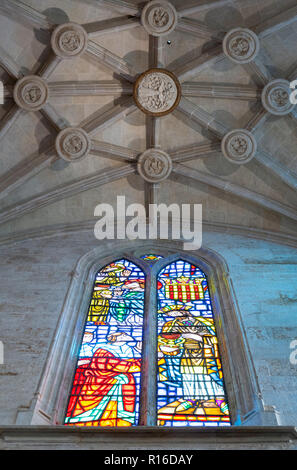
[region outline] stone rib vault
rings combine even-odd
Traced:
[[[171,175],[182,176],[199,184],[205,184],[226,193],[296,221],[297,213],[291,203],[285,204],[261,194],[257,189],[253,190],[219,176],[188,167],[185,163],[201,158],[221,154],[234,165],[245,165],[254,158],[270,174],[287,187],[297,190],[297,174],[278,161],[257,143],[256,133],[272,115],[274,119],[286,117],[297,130],[297,108],[290,100],[290,82],[297,77],[297,59],[288,75],[273,75],[260,60],[262,40],[277,33],[292,24],[297,25],[297,4],[264,22],[250,28],[238,27],[227,31],[217,30],[196,18],[198,13],[235,4],[231,0],[184,2],[171,3],[163,0],[155,0],[138,4],[121,0],[98,0],[98,9],[108,7],[117,12],[119,17],[85,24],[72,23],[52,24],[48,17],[25,2],[14,0],[1,0],[0,13],[32,27],[50,32],[51,51],[37,70],[32,70],[25,74],[22,68],[9,54],[9,50],[0,49],[0,64],[10,75],[12,81],[5,85],[5,98],[12,105],[0,122],[0,140],[24,113],[39,113],[53,128],[55,137],[42,152],[36,149],[36,154],[24,157],[22,161],[0,177],[0,198],[5,197],[25,184],[31,178],[61,158],[72,165],[91,154],[122,160],[121,167],[107,167],[99,173],[82,177],[4,208],[0,216],[0,222],[4,223],[64,198],[137,173],[145,180],[146,203],[163,202],[158,199],[159,186]],[[116,33],[141,26],[146,30],[149,43],[149,67],[145,70],[138,70],[126,60],[100,45],[100,36],[106,33]],[[140,110],[145,114],[147,130],[146,151],[140,152],[127,147],[100,141],[95,138],[96,133]],[[52,102],[53,97],[81,96],[121,96],[109,109],[91,115],[75,127],[59,114]],[[83,56],[90,56],[119,77],[119,80],[93,81],[77,81],[53,82],[50,77],[63,61]],[[253,116],[243,127],[231,127],[190,99],[202,97],[210,99],[246,100],[258,104]],[[177,140],[174,151],[163,147],[160,126],[163,116],[171,113],[186,123],[191,122],[201,128],[207,137],[204,141],[180,147]],[[184,33],[185,42],[189,34],[212,44],[201,54],[179,63],[176,67],[166,68],[163,55],[165,38],[175,30]],[[195,80],[196,75],[226,58],[236,67],[243,65],[249,73],[257,78],[258,85],[200,83]]]

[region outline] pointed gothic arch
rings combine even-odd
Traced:
[[[144,306],[146,313],[144,323],[143,363],[144,361],[142,388],[140,426],[155,426],[157,409],[151,404],[156,402],[156,392],[153,386],[153,378],[157,371],[156,355],[151,354],[157,339],[157,334],[154,330],[157,309],[156,286],[158,272],[170,263],[180,259],[199,267],[207,277],[219,345],[225,384],[229,405],[232,425],[262,425],[277,424],[274,413],[264,408],[261,398],[252,359],[249,350],[227,265],[219,254],[207,248],[202,248],[196,252],[183,251],[181,242],[145,241],[133,241],[109,242],[105,245],[92,250],[79,260],[74,271],[45,368],[39,384],[35,399],[26,415],[27,424],[63,424],[81,340],[96,273],[116,259],[124,258],[138,265],[145,273],[147,284]],[[164,256],[152,266],[140,257],[147,253],[154,253]],[[147,369],[152,372],[147,375]]]

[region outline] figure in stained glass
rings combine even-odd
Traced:
[[[230,424],[228,407],[224,387],[216,334],[206,278],[203,272],[189,263],[180,260],[164,268],[159,275],[158,306],[158,328],[159,332],[158,341],[158,362],[159,366],[158,381],[158,424],[167,426],[188,425],[194,426],[217,424]]]
[[[143,272],[134,264],[126,260],[120,260],[105,267],[97,274],[78,360],[66,417],[65,424],[80,426],[129,426],[138,424],[141,366],[142,330],[143,318],[145,277]]]
[[[79,395],[73,408],[71,417],[67,417],[65,422],[71,424],[75,423],[80,424],[91,421],[93,425],[114,426],[118,425],[123,426],[128,426],[135,423],[135,404],[136,386],[133,373],[140,372],[141,363],[139,359],[120,359],[116,356],[119,352],[118,348],[128,340],[132,340],[125,334],[120,333],[109,338],[110,343],[115,345],[115,354],[105,349],[98,348],[94,354],[89,364],[81,371]]]

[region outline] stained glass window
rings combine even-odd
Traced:
[[[159,261],[157,260],[164,258],[160,255],[151,254],[148,254],[141,256],[141,259],[144,259],[146,261],[153,261],[151,262]]]
[[[85,324],[83,337],[73,381],[64,425],[87,426],[138,426],[140,418],[141,386],[143,330],[145,315],[150,314],[150,308],[144,309],[144,299],[146,284],[146,275],[137,265],[126,259],[120,259],[106,266],[97,273]],[[178,260],[169,264],[156,275],[158,320],[155,327],[158,332],[158,343],[152,346],[151,357],[156,357],[158,374],[155,378],[155,390],[157,390],[157,419],[155,424],[159,426],[229,426],[230,420],[211,302],[206,275],[197,267],[186,261]],[[164,256],[152,254],[145,254],[139,258],[147,261],[146,273],[157,271],[153,267]],[[146,367],[146,374],[150,374]]]
[[[139,414],[141,359],[145,277],[143,272],[134,264],[123,258],[105,267],[97,273],[89,309],[70,398],[65,421],[65,425],[88,426],[129,426],[138,424]]]
[[[230,421],[216,334],[212,309],[206,277],[200,269],[190,263],[179,260],[170,264],[160,272],[158,279],[158,376],[157,394],[158,426],[215,426],[230,425]]]

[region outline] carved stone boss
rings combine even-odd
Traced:
[[[18,106],[23,109],[27,111],[37,111],[41,109],[48,101],[49,97],[49,88],[45,80],[37,76],[32,75],[28,75],[18,80],[14,88],[13,95],[15,101]]]
[[[56,150],[59,156],[63,159],[69,162],[76,162],[81,160],[86,157],[89,153],[91,149],[91,141],[88,134],[81,128],[77,128],[71,127],[62,130],[57,136],[55,144]]]
[[[228,32],[224,38],[223,43],[223,50],[225,54],[229,59],[238,64],[243,64],[248,63],[254,60],[258,53],[260,49],[260,43],[258,38],[256,34],[252,31],[248,29],[244,28],[235,28]]]
[[[74,23],[69,22],[58,26],[52,34],[51,41],[51,45],[54,52],[57,56],[63,59],[70,59],[79,56],[84,53],[87,47],[88,43],[88,35],[85,29],[81,25]]]
[[[176,77],[170,72],[164,69],[158,68],[150,69],[139,76],[135,83],[134,90],[134,99],[136,104],[144,113],[156,116],[162,116],[170,113],[178,106],[181,96],[181,87]]]
[[[166,1],[160,0],[155,0],[153,1],[147,2],[142,12],[141,19],[142,24],[146,30],[150,35],[157,36],[162,36],[167,35],[172,32],[175,28],[177,24],[178,20],[178,15],[176,10],[172,4]]]
[[[228,161],[237,164],[242,164],[246,163],[252,159],[255,155],[257,150],[257,143],[252,133],[247,130],[243,129],[237,129],[231,131],[225,135],[222,141],[222,152]]]
[[[138,171],[144,180],[150,183],[158,183],[166,179],[170,174],[172,170],[172,161],[169,155],[165,152],[159,149],[152,148],[147,150],[143,153],[139,157],[137,165]]]
[[[290,85],[289,81],[282,79],[275,79],[268,83],[264,88],[262,94],[262,103],[265,109],[273,115],[282,116],[286,115],[293,111],[294,105],[290,100],[290,96],[291,92]]]

